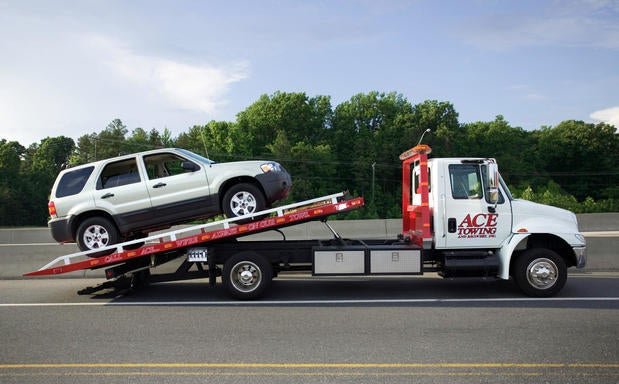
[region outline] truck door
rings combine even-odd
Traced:
[[[498,248],[511,233],[512,218],[510,201],[500,192],[499,203],[495,205],[490,203],[487,196],[488,187],[484,182],[487,170],[487,164],[472,161],[452,163],[447,165],[444,190],[445,200],[444,212],[442,216],[445,220],[444,227],[445,236],[437,244],[447,249],[462,248]]]

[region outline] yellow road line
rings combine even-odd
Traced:
[[[526,368],[582,368],[615,369],[619,368],[619,363],[35,363],[31,364],[0,364],[0,369],[29,369],[38,368],[42,369],[59,368],[270,368],[293,369],[347,369],[394,368],[398,369],[409,368]]]

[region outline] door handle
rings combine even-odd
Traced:
[[[448,232],[451,233],[455,233],[456,231],[457,226],[456,225],[456,219],[454,218],[449,218],[448,221]]]
[[[112,193],[108,193],[104,194],[102,197],[101,195],[101,199],[106,199],[114,196],[114,194]]]
[[[167,184],[161,182],[159,183],[154,185],[153,188],[160,188],[166,186]]]

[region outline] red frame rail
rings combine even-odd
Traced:
[[[314,220],[364,207],[364,200],[362,196],[338,202],[333,202],[317,207],[300,207],[297,211],[255,221],[226,228],[202,232],[197,234],[154,244],[147,244],[138,249],[119,252],[97,258],[91,258],[66,264],[54,265],[24,274],[24,276],[33,276],[56,275],[80,270],[101,268],[121,264],[129,260],[181,249],[193,246],[202,245],[212,241],[249,235]]]

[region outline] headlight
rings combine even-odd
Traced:
[[[273,162],[269,162],[271,163],[268,163],[261,165],[261,168],[264,173],[273,172],[281,172],[282,170],[280,164]]]
[[[579,234],[575,234],[576,239],[582,243],[585,244],[586,242],[585,238],[582,234],[578,233]]]

